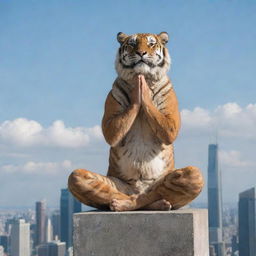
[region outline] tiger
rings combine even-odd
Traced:
[[[141,33],[130,35],[121,32],[116,35],[120,46],[116,54],[115,66],[117,77],[106,99],[104,114],[102,120],[102,131],[106,142],[110,145],[109,164],[107,175],[101,175],[85,169],[75,169],[68,178],[68,187],[71,193],[81,202],[92,207],[114,211],[128,211],[144,209],[149,210],[174,210],[185,206],[197,197],[203,188],[204,182],[201,171],[197,167],[189,166],[176,170],[174,166],[174,151],[173,144],[180,130],[180,113],[178,107],[178,101],[171,81],[167,74],[171,64],[171,60],[167,46],[170,37],[166,31],[159,34]]]

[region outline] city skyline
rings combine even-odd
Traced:
[[[64,250],[71,256],[72,254],[72,214],[81,211],[81,203],[77,201],[67,189],[61,189],[60,194],[60,206],[56,209],[49,211],[46,201],[36,201],[34,213],[29,210],[19,214],[7,213],[5,219],[1,219],[5,214],[0,211],[0,238],[0,246],[4,246],[7,252],[16,251],[14,255],[10,253],[10,256],[24,256],[25,251],[30,256],[30,248],[33,255],[38,251],[38,256],[53,256],[57,255],[64,256]],[[255,230],[256,216],[256,200],[255,187],[249,188],[245,191],[240,192],[237,196],[237,206],[234,208],[226,205],[222,214],[221,199],[220,174],[218,168],[218,144],[209,144],[209,163],[208,167],[209,191],[208,207],[209,213],[209,228],[210,256],[225,256],[223,255],[237,256],[238,248],[243,256],[254,256],[256,234]],[[47,212],[47,218],[53,219],[53,223],[49,222],[51,229],[55,229],[57,236],[45,240],[36,245],[38,226],[41,227],[41,220],[42,216],[46,216],[45,212]],[[59,222],[61,232],[58,233],[58,225],[54,224],[55,221]],[[44,231],[40,233],[47,233],[48,226],[44,224]],[[220,204],[216,211],[211,206]],[[22,243],[18,242],[21,238]]]
[[[223,255],[237,256],[237,252],[239,243],[237,245],[238,230],[239,232],[237,218],[239,216],[239,222],[244,221],[248,224],[246,220],[247,219],[246,215],[250,214],[250,216],[255,218],[255,188],[251,188],[246,191],[239,194],[239,214],[238,213],[238,200],[235,208],[229,206],[225,206],[225,210],[222,219],[224,222],[224,230],[220,229],[217,233],[223,232],[224,237],[220,236],[222,247],[227,254]],[[17,221],[31,225],[31,237],[34,242],[36,227],[36,206],[35,208],[34,215],[31,211],[26,211],[22,213],[11,214],[7,214],[8,218],[3,221],[0,217],[0,227],[1,229],[1,224],[4,224],[5,231],[3,234],[0,230],[0,246],[6,246],[6,242],[8,239],[8,234],[13,233],[15,229],[12,232],[12,227],[16,225]],[[77,205],[74,199],[67,189],[61,189],[60,206],[56,209],[50,211],[47,208],[48,217],[52,217],[62,211],[66,211],[66,216],[64,222],[60,225],[67,234],[71,232],[68,229],[68,221],[71,217],[73,212],[81,210],[81,204]],[[60,252],[59,256],[64,256],[65,247],[68,255],[72,256],[72,247],[67,247],[65,241],[63,244],[61,237],[53,237],[49,240],[41,243],[37,251],[34,246],[31,248],[33,253],[38,252],[38,256],[45,254],[50,256],[56,254],[58,250]],[[212,150],[209,150],[209,171],[217,173],[216,168],[217,145],[212,144],[208,147]],[[246,223],[242,223],[243,228],[242,237],[247,232],[253,233],[249,230],[252,225],[243,225]],[[216,246],[210,248],[211,253],[210,256],[222,256],[222,254],[216,253]],[[211,234],[211,221],[209,221],[209,230]],[[244,200],[241,205],[241,199],[249,200],[247,204]],[[243,217],[241,220],[241,209],[243,212]],[[8,242],[7,245],[14,246]],[[215,178],[212,174],[210,178]],[[211,213],[209,208],[209,218]],[[4,212],[0,214],[4,217]],[[210,243],[210,245],[214,245],[214,243]],[[44,230],[47,230],[46,225]],[[51,226],[54,228],[52,222]],[[254,201],[250,200],[254,198]],[[246,244],[248,244],[246,240],[245,238]],[[46,202],[44,202],[45,206]]]
[[[29,256],[33,255],[38,256],[72,256],[73,248],[73,241],[72,237],[73,233],[73,213],[80,212],[82,211],[81,203],[75,199],[69,191],[66,188],[59,191],[59,198],[60,198],[58,210],[51,211],[48,209],[46,200],[35,202],[35,210],[31,212],[26,211],[21,214],[6,213],[6,217],[0,210],[0,244],[4,249],[7,256]]]

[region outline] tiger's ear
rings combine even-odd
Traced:
[[[158,34],[158,36],[163,44],[165,45],[168,41],[169,40],[169,36],[167,32],[162,32]]]
[[[121,45],[123,43],[128,36],[128,35],[125,34],[121,32],[120,31],[117,35],[117,40]]]

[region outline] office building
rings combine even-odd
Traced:
[[[9,250],[9,242],[10,238],[9,240],[9,235],[0,235],[0,247],[1,245],[4,249],[4,253],[8,254],[7,253]]]
[[[37,246],[37,256],[48,256],[48,245],[46,244],[41,244]]]
[[[53,230],[53,237],[55,241],[57,238],[57,240],[60,239],[60,212],[58,211],[54,211],[51,217],[51,219]]]
[[[5,223],[5,230],[4,230],[7,235],[10,235],[11,231],[11,228],[14,223],[15,223],[15,219],[11,218],[12,219],[7,219]]]
[[[215,249],[216,248],[212,245],[210,245],[209,248],[209,256],[216,256]]]
[[[23,219],[17,219],[19,220],[15,220],[14,224],[12,224],[11,233],[11,238],[10,236],[11,242],[11,256],[30,256],[30,224],[25,222],[25,220]]]
[[[47,242],[49,243],[42,244],[37,247],[37,255],[40,256],[65,256],[66,250],[66,246],[65,242],[55,241],[51,241],[53,242]]]
[[[255,228],[256,223],[255,221],[256,215],[255,198],[256,200],[255,192],[255,188],[251,188],[239,194],[239,207],[238,205],[239,211],[239,255],[244,256],[255,256],[256,254],[256,226]]]
[[[72,237],[73,231],[73,213],[80,212],[81,210],[81,204],[78,200],[74,198],[70,192],[66,189],[62,189],[61,192],[60,207],[61,235],[61,241],[66,243],[67,248],[71,247],[73,241]]]
[[[44,201],[39,201],[37,202],[36,203],[36,224],[35,241],[35,246],[39,245],[40,244],[45,242],[46,235],[45,230],[46,232],[46,202]]]
[[[238,235],[233,235],[231,241],[231,246],[232,252],[231,256],[234,256],[238,254],[238,249],[239,251],[238,244],[239,246],[238,239]]]
[[[214,251],[215,249],[216,256],[224,256],[224,245],[222,241],[222,209],[221,186],[221,176],[218,164],[218,144],[210,144],[208,150],[208,199],[209,233],[209,239],[210,245],[214,246]]]
[[[0,256],[4,256],[4,247],[0,245]]]
[[[50,218],[47,218],[46,223],[46,229],[45,236],[46,234],[45,241],[45,242],[49,242],[53,241],[53,230],[51,220]]]

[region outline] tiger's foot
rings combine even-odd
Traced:
[[[136,197],[132,196],[131,195],[130,199],[113,199],[110,204],[110,206],[109,206],[112,211],[119,211],[117,212],[124,211],[130,211],[134,210],[138,208],[136,202]]]
[[[169,201],[165,200],[166,199],[162,199],[160,200],[159,200],[153,203],[142,208],[142,209],[149,210],[153,210],[168,211],[172,209],[172,207]]]

